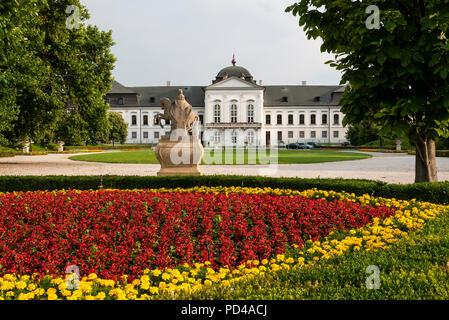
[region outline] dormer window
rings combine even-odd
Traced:
[[[118,98],[118,105],[124,105],[124,99],[122,98]]]
[[[150,97],[149,102],[151,103],[155,103],[155,97]]]
[[[315,103],[316,102],[320,102],[320,97],[318,96],[314,98]]]
[[[288,102],[288,98],[289,97],[286,96],[282,97],[281,102],[285,102],[284,103]]]

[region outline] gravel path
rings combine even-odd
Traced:
[[[205,175],[223,174],[230,175],[261,175],[277,177],[330,178],[344,178],[348,179],[355,178],[377,180],[393,183],[414,183],[414,168],[415,158],[406,154],[388,154],[363,152],[374,155],[370,159],[314,164],[299,164],[281,165],[271,168],[267,171],[267,167],[252,165],[229,166],[217,165],[204,165],[200,168]],[[118,175],[155,176],[160,169],[160,165],[144,164],[119,164],[97,163],[73,161],[68,158],[74,154],[52,154],[45,156],[18,156],[11,158],[0,158],[0,175],[64,175],[68,176],[85,175]],[[438,158],[439,181],[449,180],[449,158]]]

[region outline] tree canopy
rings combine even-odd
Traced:
[[[319,38],[323,41],[321,51],[335,54],[335,59],[327,63],[343,72],[341,84],[349,84],[343,96],[341,103],[346,123],[355,123],[368,118],[376,121],[385,132],[393,132],[399,136],[406,136],[417,148],[416,169],[416,181],[437,181],[435,154],[435,138],[448,136],[449,112],[449,29],[449,0],[378,0],[362,1],[340,0],[301,0],[285,10],[299,16],[299,23],[305,30],[309,38]],[[369,28],[369,20],[373,18],[372,7],[379,9],[379,28]]]
[[[94,26],[84,25],[89,16],[87,11],[78,0],[2,0],[0,7],[0,22],[1,26],[0,43],[0,139],[14,142],[24,139],[47,142],[56,140],[73,141],[106,141],[108,136],[107,105],[103,98],[112,85],[112,71],[115,59],[109,50],[113,44],[111,31],[105,33]],[[78,17],[65,11],[71,6],[79,9],[79,19],[73,23]]]
[[[114,145],[116,141],[122,144],[126,141],[128,134],[128,125],[120,114],[116,112],[109,112],[108,117],[110,129],[109,132],[109,141],[112,141]]]

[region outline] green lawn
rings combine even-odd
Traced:
[[[280,150],[278,156],[278,164],[297,164],[316,163],[355,160],[370,158],[371,155],[352,152],[348,152],[317,150]],[[100,153],[84,155],[79,155],[70,157],[71,160],[92,162],[115,163],[150,164],[158,164],[154,151],[150,150],[145,150],[141,151],[128,151],[122,152]],[[244,158],[240,157],[238,162],[235,152],[231,151],[224,152],[221,157],[215,157],[213,151],[208,157],[207,152],[203,160],[203,164],[265,164],[270,156],[269,154],[265,157],[257,157],[253,154],[249,153],[245,153]]]

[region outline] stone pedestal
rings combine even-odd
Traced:
[[[204,153],[204,149],[200,141],[192,136],[186,136],[181,138],[177,141],[173,139],[170,139],[170,135],[165,135],[160,140],[155,150],[156,157],[161,165],[161,170],[158,172],[158,176],[191,175],[200,175],[202,174],[199,166]]]
[[[22,152],[25,153],[29,153],[30,151],[30,142],[28,141],[21,141],[23,142],[19,142],[21,143],[23,147]]]
[[[58,152],[63,152],[64,150],[64,146],[66,144],[62,141],[58,141],[57,146],[58,144]]]
[[[396,140],[396,151],[402,151],[402,149],[401,144],[402,146],[402,141],[400,140]]]

